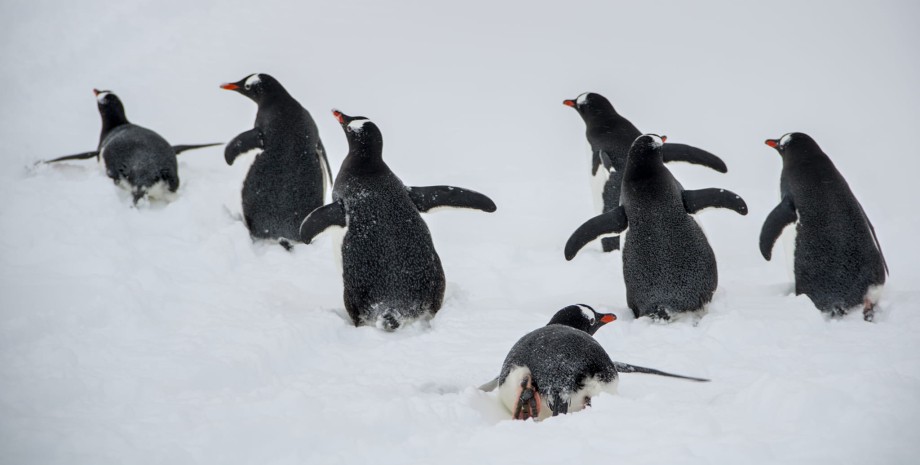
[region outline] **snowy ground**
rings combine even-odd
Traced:
[[[915,138],[920,122],[919,5],[910,2],[834,3],[694,3],[538,5],[484,2],[325,2],[294,6],[279,2],[96,2],[93,6],[47,1],[0,4],[3,104],[0,114],[0,336],[0,464],[233,463],[783,463],[915,463],[920,452],[920,275],[914,174],[920,166]],[[251,157],[227,168],[220,148],[185,153],[180,159],[181,195],[171,204],[133,208],[92,161],[33,167],[34,160],[94,149],[100,127],[91,88],[111,88],[124,100],[129,118],[178,144],[226,141],[251,126],[255,105],[216,86],[254,72],[271,72],[314,114],[335,171],[345,154],[345,139],[327,109],[371,116],[384,131],[386,161],[409,186],[447,183],[479,190],[496,200],[498,213],[444,212],[427,216],[449,280],[445,306],[429,327],[413,326],[392,334],[348,324],[329,237],[287,253],[279,247],[252,243],[239,217],[239,190]],[[684,320],[666,325],[633,320],[626,307],[619,254],[599,254],[597,246],[567,263],[561,251],[570,233],[593,213],[582,121],[560,102],[587,90],[603,93],[641,129],[710,149],[728,162],[727,176],[689,165],[672,169],[687,188],[724,187],[743,195],[751,210],[747,217],[716,210],[700,216],[719,260],[721,285],[708,313],[696,326]],[[805,297],[792,297],[781,250],[766,263],[756,249],[759,226],[777,199],[780,160],[762,141],[790,131],[810,132],[843,172],[875,224],[892,273],[877,324],[865,324],[858,315],[827,322]],[[511,344],[566,305],[579,301],[621,316],[596,336],[615,360],[714,379],[706,385],[635,374],[623,374],[619,395],[597,397],[591,410],[538,423],[512,421],[494,396],[474,387],[496,375]]]

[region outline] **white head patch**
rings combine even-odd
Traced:
[[[576,99],[576,105],[579,106],[583,105],[586,101],[589,92],[587,92],[580,94]]]
[[[106,91],[104,92],[100,92],[96,97],[98,103],[102,103],[105,97],[111,93]]]
[[[249,78],[247,78],[244,84],[247,89],[254,85],[258,84],[262,81],[259,73],[251,75]]]
[[[584,305],[579,304],[578,307],[579,306],[584,317],[593,324],[595,320],[594,312],[591,309]]]
[[[358,119],[350,122],[347,127],[354,132],[359,132],[363,130],[364,124],[371,121],[367,119]]]
[[[787,133],[781,138],[779,142],[779,146],[783,146],[787,145],[790,142],[791,138],[791,133]]]
[[[659,136],[651,134],[647,135],[652,139],[652,145],[655,147],[660,147],[662,146],[664,142]]]

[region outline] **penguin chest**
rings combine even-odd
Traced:
[[[604,194],[611,177],[610,172],[601,165],[598,165],[592,175],[591,179],[592,197],[594,202],[596,214],[604,213]]]

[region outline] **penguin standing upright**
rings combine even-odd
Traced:
[[[100,158],[104,161],[107,176],[111,178],[115,184],[131,193],[134,205],[144,198],[167,200],[176,192],[179,186],[178,167],[176,155],[186,150],[214,146],[219,144],[186,145],[172,146],[161,136],[152,130],[130,123],[127,118],[124,107],[120,99],[111,91],[93,89],[102,122],[102,127],[97,150],[48,160],[46,163],[93,158]]]
[[[770,139],[765,142],[780,154],[783,164],[780,180],[781,201],[766,218],[761,231],[759,245],[765,259],[770,260],[774,243],[785,227],[795,222],[794,261],[795,293],[807,295],[819,310],[838,316],[861,304],[865,321],[871,321],[888,271],[874,228],[846,181],[829,158],[811,137],[802,133],[790,133],[777,140]]]
[[[472,191],[450,186],[408,187],[391,171],[382,158],[382,136],[378,127],[366,117],[351,117],[333,109],[333,114],[342,126],[349,144],[349,151],[336,178],[333,191],[333,202],[310,213],[301,226],[301,240],[309,244],[314,237],[331,227],[347,228],[341,246],[345,306],[355,325],[372,325],[391,331],[412,320],[432,318],[441,307],[445,286],[445,276],[427,226],[419,213],[442,207],[468,208],[491,212],[497,208],[488,197]]]
[[[480,388],[487,391],[498,388],[501,402],[511,412],[514,419],[525,420],[529,418],[540,420],[548,417],[578,411],[590,405],[593,397],[602,392],[616,394],[619,372],[633,372],[653,374],[704,382],[709,380],[668,373],[653,369],[612,361],[602,346],[592,336],[602,326],[616,320],[616,314],[599,314],[590,306],[579,304],[565,307],[555,314],[547,325],[529,333],[516,342],[504,360],[500,374],[496,379]]]
[[[261,150],[249,170],[242,188],[242,206],[244,221],[253,239],[276,239],[287,248],[299,238],[299,226],[304,217],[316,208],[323,205],[326,188],[331,182],[331,172],[316,125],[308,111],[296,101],[276,79],[267,74],[253,74],[237,82],[221,84],[222,89],[235,91],[253,100],[258,106],[254,127],[240,134],[227,144],[225,151],[226,162],[231,165],[238,156],[253,150]]]
[[[574,108],[584,120],[586,127],[586,136],[592,150],[592,186],[594,191],[596,210],[598,214],[607,212],[619,206],[622,180],[629,149],[633,142],[642,134],[629,120],[618,114],[608,99],[598,93],[586,92],[571,100],[564,100],[562,104]],[[671,143],[661,149],[664,162],[677,162],[681,161],[706,166],[722,173],[728,172],[725,163],[718,157],[706,151],[688,145]],[[608,237],[602,239],[602,248],[606,253],[619,248],[619,237]]]
[[[701,228],[690,215],[708,207],[729,208],[743,215],[747,215],[747,206],[737,194],[721,189],[685,190],[664,166],[661,149],[666,138],[651,134],[638,137],[630,148],[623,176],[621,205],[586,222],[573,233],[565,247],[565,258],[570,261],[589,242],[603,235],[619,235],[629,228],[623,248],[623,271],[627,294],[627,304],[637,318],[645,315],[666,320],[674,313],[698,310],[710,301],[717,286],[718,278],[715,256]]]

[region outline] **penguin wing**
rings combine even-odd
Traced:
[[[682,192],[683,200],[686,211],[691,214],[696,213],[707,208],[723,208],[730,209],[742,215],[746,215],[748,211],[746,204],[742,198],[733,192],[724,189],[714,188],[694,190],[686,190]]]
[[[865,212],[863,208],[860,203],[859,207],[865,220],[868,225],[874,241],[876,247],[878,251],[881,258],[882,263],[885,269],[886,275],[890,274],[887,263],[880,246],[880,243],[877,237],[874,227]]]
[[[253,128],[238,135],[227,144],[225,148],[225,159],[228,165],[232,165],[235,159],[241,155],[252,150],[264,148],[263,140],[263,136],[261,132],[258,128]]]
[[[717,156],[704,150],[688,145],[676,143],[666,143],[660,148],[664,162],[686,162],[708,167],[722,173],[727,173],[727,168],[724,162]]]
[[[499,377],[495,377],[495,378],[488,382],[480,386],[479,389],[485,392],[490,392],[494,390],[498,387],[499,383]]]
[[[690,380],[701,382],[708,382],[711,380],[707,379],[680,375],[665,372],[655,369],[631,365],[620,362],[613,362],[614,366],[619,373],[644,373]]]
[[[436,208],[444,207],[449,208],[466,208],[490,212],[494,212],[497,208],[495,204],[489,197],[474,191],[451,186],[427,186],[423,187],[407,187],[410,197],[420,212],[428,212]]]
[[[598,151],[598,156],[604,168],[607,172],[615,171],[615,168],[609,155],[603,150]]]
[[[99,151],[93,151],[60,157],[50,160],[40,161],[37,163],[52,163],[61,161],[72,160],[78,160],[94,158],[99,156]]]
[[[176,145],[172,147],[176,155],[180,154],[182,152],[189,150],[197,149],[215,146],[223,144],[221,143],[208,143],[210,144],[187,145]]]
[[[759,242],[760,250],[764,258],[769,261],[771,258],[773,246],[785,227],[797,220],[797,215],[792,198],[788,195],[783,197],[782,201],[773,209],[766,219],[762,227]]]
[[[311,243],[314,238],[329,228],[334,227],[347,227],[347,218],[342,201],[339,200],[313,210],[302,222],[300,228],[301,241],[306,244]]]
[[[328,161],[324,147],[321,141],[318,141],[316,149],[316,154],[319,160],[323,174],[323,196],[325,200],[326,191],[333,185],[333,178],[330,165]]]
[[[628,228],[628,221],[624,208],[620,205],[619,207],[597,216],[587,221],[576,230],[567,241],[564,251],[566,260],[572,260],[575,256],[585,245],[603,235],[618,235]]]

